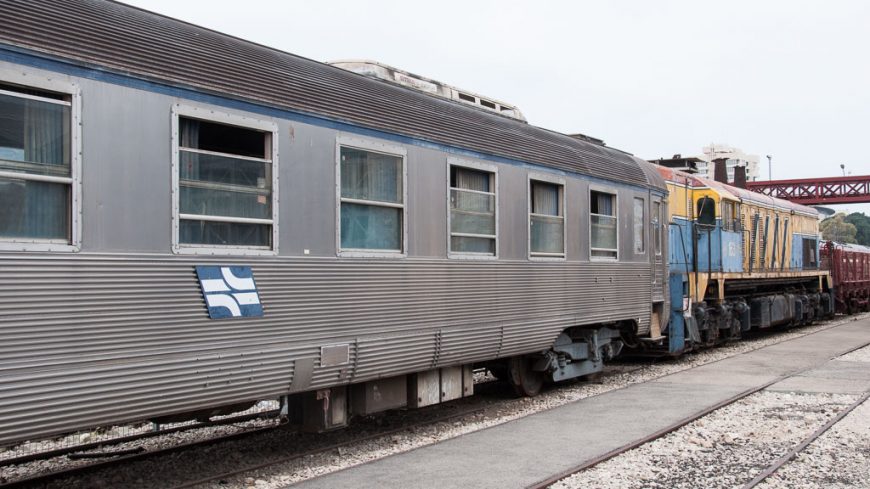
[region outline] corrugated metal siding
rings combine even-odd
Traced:
[[[104,425],[123,419],[145,419],[164,413],[191,411],[214,405],[218,398],[222,404],[274,397],[286,392],[292,380],[293,363],[286,351],[261,349],[257,351],[177,355],[134,360],[118,359],[114,361],[66,363],[63,368],[19,370],[13,373],[3,372],[0,384],[0,443],[15,440],[31,439],[83,427]]]
[[[665,280],[666,265],[663,262],[664,255],[660,256],[654,256],[653,263],[654,284],[652,290],[652,298],[653,302],[659,302],[664,301],[668,284]]]
[[[500,325],[489,325],[475,328],[459,327],[448,327],[441,330],[440,346],[439,355],[435,366],[443,366],[460,363],[464,361],[481,361],[499,358],[504,338],[504,327]]]
[[[37,256],[0,253],[0,332],[0,444],[46,434],[248,400],[273,397],[289,390],[296,359],[319,358],[320,346],[349,343],[351,364],[323,368],[316,361],[311,389],[545,349],[565,326],[623,319],[640,319],[641,331],[648,331],[651,272],[648,264],[510,262],[421,259],[367,261],[313,258],[299,259],[253,258],[243,263],[252,264],[266,314],[258,319],[209,321],[193,267],[203,263],[240,264],[231,259],[90,254]],[[32,416],[37,407],[51,415]]]
[[[188,87],[224,96],[317,115],[366,127],[484,153],[533,163],[615,181],[662,188],[661,177],[651,175],[636,158],[615,150],[571,138],[565,135],[380,81],[374,80],[323,64],[121,4],[96,0],[55,1],[1,0],[0,5],[0,42],[37,51],[153,81]]]

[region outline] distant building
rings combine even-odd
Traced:
[[[734,181],[734,169],[737,165],[746,167],[746,177],[747,181],[754,181],[759,179],[759,156],[746,154],[740,149],[724,144],[712,144],[702,148],[702,154],[697,156],[698,160],[697,166],[699,174],[712,178],[714,177],[714,166],[709,162],[722,158],[726,159],[726,165],[728,181]]]

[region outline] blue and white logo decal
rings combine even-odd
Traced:
[[[243,266],[195,266],[211,320],[233,317],[256,317],[263,316],[263,312],[251,267]]]

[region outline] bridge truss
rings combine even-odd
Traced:
[[[747,182],[746,188],[752,191],[806,205],[844,204],[853,203],[870,203],[870,175],[866,176],[853,176],[763,181],[757,181]]]

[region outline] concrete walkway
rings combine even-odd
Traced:
[[[648,382],[612,391],[486,429],[351,468],[298,484],[293,488],[402,488],[522,488],[649,435],[693,414],[747,390],[781,378],[770,390],[857,393],[870,389],[870,372],[857,362],[829,361],[835,357],[870,342],[870,319],[847,323],[812,335],[791,340]]]

